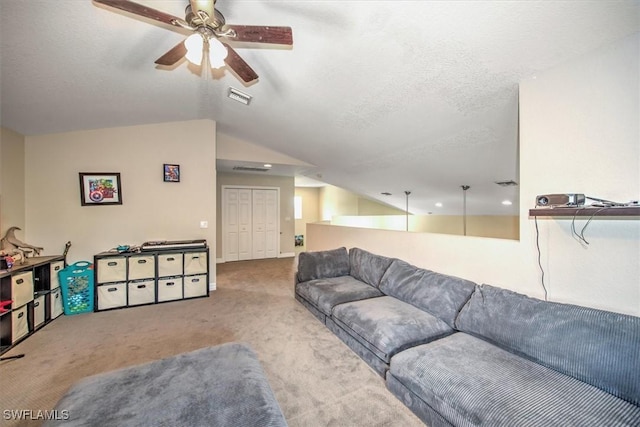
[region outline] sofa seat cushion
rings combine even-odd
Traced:
[[[413,346],[426,343],[448,335],[454,332],[444,321],[409,304],[388,296],[364,300],[341,304],[334,307],[332,315],[332,319],[363,345],[372,351],[379,358],[388,363],[391,357],[398,352]]]
[[[350,276],[341,276],[332,278],[311,280],[306,282],[297,283],[295,287],[296,293],[298,295],[311,304],[327,316],[331,315],[333,308],[338,304],[370,298],[382,296],[382,292],[376,288],[360,281]]]
[[[391,376],[454,425],[467,426],[485,425],[490,426],[553,426],[640,425],[640,408],[586,383],[518,356],[473,336],[461,332],[427,344],[412,348],[395,355],[391,361],[388,382]]]
[[[632,316],[573,305],[542,301],[508,290],[486,285],[477,287],[472,297],[460,313],[456,321],[457,329],[489,341],[501,347],[602,389],[614,395],[640,406],[640,318]]]

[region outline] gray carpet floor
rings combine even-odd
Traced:
[[[217,267],[217,290],[210,293],[210,297],[94,313],[60,317],[3,355],[26,354],[24,358],[0,362],[0,426],[37,426],[43,422],[37,420],[19,421],[6,419],[6,410],[50,410],[72,384],[86,376],[147,362],[208,346],[234,341],[248,342],[257,353],[289,426],[424,426],[421,422],[385,388],[384,381],[310,313],[293,298],[294,258],[220,263]]]

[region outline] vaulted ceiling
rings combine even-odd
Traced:
[[[517,212],[517,187],[499,187],[495,181],[518,181],[518,82],[539,72],[599,48],[640,30],[640,1],[435,1],[219,0],[216,5],[230,24],[288,26],[293,28],[294,47],[230,43],[260,77],[256,83],[246,86],[229,70],[223,68],[208,75],[185,61],[170,70],[154,65],[154,61],[185,37],[169,26],[97,5],[89,0],[0,0],[0,125],[27,135],[204,118],[216,120],[218,132],[289,155],[312,165],[297,172],[401,208],[405,207],[405,190],[411,191],[410,210],[414,213],[461,213],[463,185],[469,185],[466,202],[470,214],[509,214]],[[139,0],[141,4],[183,18],[187,0]],[[248,107],[226,97],[230,86],[253,96]],[[500,204],[506,198],[514,202],[511,207]]]

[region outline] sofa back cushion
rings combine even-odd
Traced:
[[[473,292],[476,284],[464,279],[438,273],[413,266],[401,260],[394,260],[387,270],[381,281],[380,290],[386,294],[408,303],[445,321],[450,327],[454,327],[455,319],[461,309],[468,300]]]
[[[468,304],[463,308],[456,321],[457,329],[487,340],[505,349],[590,384],[632,403],[640,406],[640,318],[632,316],[567,304],[546,302],[507,290],[485,285],[477,286]]]
[[[349,256],[346,247],[336,248],[338,249],[312,252],[303,252],[298,255],[298,267],[297,278],[299,282],[305,282],[311,280],[343,276],[349,275],[350,271]]]
[[[349,255],[351,269],[350,274],[353,277],[374,287],[378,287],[382,277],[393,260],[394,259],[374,254],[359,248],[350,248]]]

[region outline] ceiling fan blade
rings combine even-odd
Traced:
[[[182,41],[159,58],[154,62],[159,65],[170,66],[174,64],[184,57],[187,52],[186,45],[185,47],[184,41]]]
[[[243,81],[247,83],[252,81],[258,79],[258,76],[252,68],[238,55],[236,51],[227,44],[223,43],[227,49],[228,53],[224,61]]]
[[[236,33],[236,37],[230,37],[228,39],[243,42],[250,42],[267,43],[289,45],[293,45],[292,29],[288,27],[260,26],[230,25],[226,25],[224,29],[233,29]]]
[[[95,3],[102,4],[128,12],[164,23],[171,25],[175,25],[174,22],[181,20],[174,16],[143,5],[126,0],[94,0]]]

